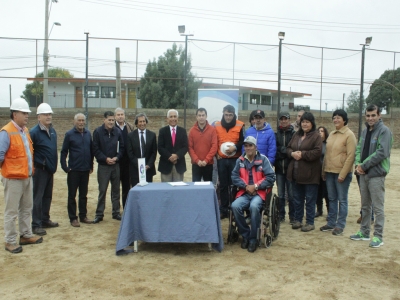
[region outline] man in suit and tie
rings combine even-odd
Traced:
[[[156,173],[155,164],[157,153],[157,147],[156,134],[150,130],[146,129],[148,121],[147,117],[144,113],[140,113],[136,115],[135,120],[136,129],[128,134],[127,145],[127,154],[129,158],[130,183],[133,187],[139,182],[138,165],[138,158],[145,158],[146,168],[146,182],[153,182],[153,177]]]
[[[160,155],[158,170],[161,174],[161,182],[170,182],[183,181],[184,173],[186,169],[185,155],[188,150],[188,139],[186,131],[184,128],[177,126],[178,120],[178,111],[172,109],[167,112],[167,119],[168,125],[159,130],[158,147],[158,151]]]

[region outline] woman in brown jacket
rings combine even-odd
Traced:
[[[320,158],[322,151],[322,140],[316,128],[315,119],[312,113],[306,111],[300,119],[300,129],[292,138],[287,148],[287,155],[292,158],[289,164],[287,172],[287,179],[292,181],[293,196],[295,212],[294,217],[295,221],[292,226],[293,229],[301,229],[304,233],[315,229],[314,222],[316,201],[318,192],[318,188],[320,181],[320,175],[321,165]],[[304,226],[302,222],[304,215],[304,198],[306,201],[306,223]]]

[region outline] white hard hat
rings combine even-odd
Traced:
[[[29,108],[29,106],[26,100],[22,98],[18,98],[13,100],[11,106],[10,105],[10,110],[25,112],[31,112],[31,110]]]
[[[53,112],[49,104],[45,103],[41,103],[38,107],[37,110],[37,114],[45,114],[49,113],[53,114]]]

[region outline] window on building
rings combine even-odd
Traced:
[[[116,88],[114,87],[102,87],[102,98],[116,98]]]
[[[261,97],[261,105],[271,105],[272,99],[272,97],[271,96],[263,95]]]
[[[252,94],[250,94],[250,104],[256,104],[256,105],[260,104],[260,95]]]
[[[87,90],[87,94],[88,98],[98,98],[99,96],[99,87],[97,86],[88,86]],[[85,93],[86,91],[86,86],[85,88]]]

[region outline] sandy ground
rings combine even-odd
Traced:
[[[348,223],[343,236],[336,237],[318,230],[325,222],[325,218],[317,218],[315,223],[317,230],[307,233],[291,229],[288,222],[282,224],[279,237],[269,249],[259,248],[253,255],[241,249],[239,243],[231,245],[226,244],[222,253],[209,252],[206,244],[139,244],[139,252],[123,256],[115,256],[116,240],[120,223],[111,218],[110,201],[108,197],[104,221],[95,225],[81,224],[81,228],[73,228],[69,223],[67,211],[67,193],[66,176],[61,169],[56,173],[51,218],[60,223],[60,227],[49,230],[42,244],[24,246],[22,253],[14,255],[2,250],[0,257],[0,299],[140,299],[147,298],[170,299],[369,299],[400,299],[400,204],[398,198],[400,191],[399,176],[400,150],[393,150],[391,172],[386,181],[386,216],[384,246],[375,250],[368,247],[368,242],[350,240],[349,235],[355,233],[359,228],[355,221],[359,217],[360,199],[355,178],[350,186]],[[90,179],[88,207],[89,217],[93,219],[97,201],[97,182],[95,172]],[[0,211],[4,211],[3,190],[0,186]],[[225,242],[227,233],[228,221],[223,219],[222,224]],[[191,181],[190,171],[185,174],[185,181]],[[1,224],[3,224],[3,214],[0,214]],[[154,180],[160,181],[159,173]]]

